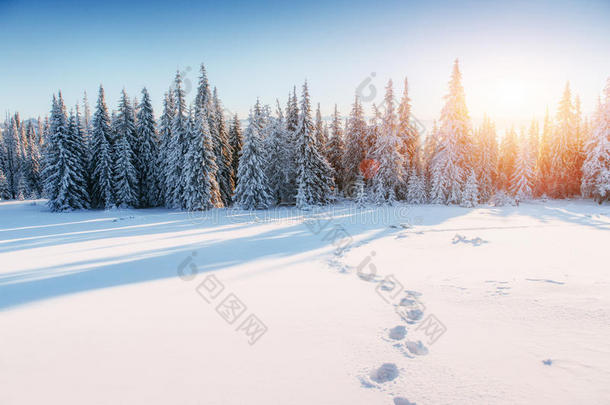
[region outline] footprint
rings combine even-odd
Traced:
[[[393,400],[394,405],[416,405],[416,403],[412,402],[411,402],[407,399],[403,397],[394,397]]]
[[[378,386],[372,383],[366,378],[361,376],[362,377],[358,377],[362,387],[365,388],[378,388]]]
[[[399,325],[400,326],[396,326],[389,331],[389,338],[393,340],[401,340],[405,337],[407,332],[405,326]]]
[[[397,366],[393,363],[384,363],[379,368],[372,370],[369,376],[373,381],[379,383],[383,383],[391,381],[397,378],[399,373]]]
[[[405,345],[410,353],[416,355],[427,355],[428,353],[428,348],[420,341],[414,342],[416,341],[406,341]]]

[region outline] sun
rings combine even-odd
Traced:
[[[500,78],[490,83],[488,90],[489,92],[486,98],[489,104],[483,107],[485,111],[493,117],[513,118],[524,117],[528,115],[527,107],[529,103],[528,96],[528,89],[524,82],[516,79],[508,78]]]
[[[496,95],[497,94],[498,99],[498,104],[503,107],[507,108],[511,108],[520,103],[525,95],[525,89],[524,85],[520,82],[515,80],[503,80],[498,83]]]

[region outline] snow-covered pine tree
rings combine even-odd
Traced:
[[[91,112],[87,94],[85,90],[83,98],[83,114],[82,118],[83,124],[83,128],[87,135],[86,139],[88,144],[91,135],[92,129],[92,123]]]
[[[118,207],[138,207],[138,186],[137,169],[133,162],[137,161],[130,142],[131,133],[132,129],[135,130],[135,124],[131,119],[132,113],[128,98],[123,90],[123,97],[120,103],[119,111],[114,120],[115,123],[113,157],[113,183],[115,202]]]
[[[4,174],[2,167],[0,165],[0,200],[5,200],[10,198],[10,197],[7,180],[5,175]]]
[[[333,171],[332,174],[338,190],[342,191],[344,188],[343,182],[344,176],[343,166],[344,146],[342,122],[336,103],[330,128],[330,138],[327,145],[328,159],[330,165]]]
[[[12,197],[10,193],[9,188],[8,182],[5,173],[4,175],[5,154],[6,156],[4,137],[6,134],[5,130],[4,132],[1,124],[0,126],[0,200],[6,200]]]
[[[167,207],[171,207],[173,203],[173,196],[172,194],[173,188],[170,183],[173,178],[173,168],[170,164],[172,137],[171,127],[173,119],[176,113],[176,109],[173,90],[171,89],[164,95],[164,107],[163,112],[159,122],[159,150],[157,164],[157,177],[159,182],[161,193],[161,202]]]
[[[513,174],[510,183],[510,192],[517,200],[522,201],[531,199],[533,195],[532,188],[534,177],[534,160],[530,150],[530,144],[529,139],[525,137],[524,131],[522,131],[522,135],[519,140],[519,145],[517,157],[515,162]]]
[[[365,184],[363,174],[359,171],[355,178],[353,185],[353,197],[355,204],[356,202],[357,207],[362,208],[366,205],[367,199],[365,188]]]
[[[477,148],[477,161],[476,169],[478,172],[477,178],[479,191],[479,201],[486,202],[494,195],[497,182],[498,158],[498,147],[495,126],[485,114],[481,127],[480,127],[476,138]]]
[[[575,136],[571,138],[572,164],[572,170],[570,176],[570,195],[575,195],[580,194],[581,190],[580,189],[582,178],[582,172],[585,155],[584,147],[587,141],[582,113],[580,97],[576,94],[574,102],[574,116]]]
[[[344,190],[351,192],[352,185],[360,172],[360,166],[365,157],[365,149],[364,140],[366,136],[367,128],[362,107],[357,95],[347,122],[347,130],[345,136],[345,153],[343,157],[344,181]],[[347,197],[353,197],[349,195]]]
[[[182,87],[182,77],[177,71],[173,90],[175,99],[176,108],[171,127],[171,141],[169,146],[168,165],[170,172],[166,179],[166,184],[169,194],[169,206],[175,208],[183,208],[184,206],[182,199],[183,194],[183,189],[185,182],[182,174],[184,165],[184,157],[187,151],[186,132],[186,125],[188,117],[184,91]]]
[[[437,203],[442,202],[437,198],[432,198],[431,191],[433,164],[438,148],[439,141],[438,136],[438,129],[436,121],[434,119],[432,128],[429,135],[425,138],[422,159],[424,169],[422,175],[428,195]],[[433,197],[439,197],[437,195]]]
[[[398,108],[398,135],[402,141],[401,153],[404,157],[405,169],[408,174],[412,169],[415,165],[418,171],[420,158],[419,154],[420,144],[419,135],[412,121],[412,117],[410,99],[408,93],[408,81],[405,77],[404,84],[404,88],[402,98]]]
[[[449,84],[449,94],[445,97],[446,101],[442,111],[440,120],[441,124],[438,131],[439,147],[434,157],[433,175],[438,177],[432,180],[433,185],[432,196],[432,201],[441,201],[447,204],[460,204],[467,173],[469,173],[471,168],[472,149],[470,133],[470,120],[466,106],[466,99],[462,82],[462,75],[456,58]]]
[[[87,188],[89,195],[92,196],[93,192],[92,173],[90,169],[92,165],[92,160],[93,158],[91,153],[92,141],[92,132],[93,132],[91,111],[88,98],[87,92],[85,90],[83,97],[82,103],[83,107],[82,122],[81,122],[84,133],[84,142],[86,153],[86,160],[87,162],[85,167],[87,168],[86,172]]]
[[[407,199],[408,203],[413,204],[424,204],[426,201],[426,194],[424,178],[418,172],[416,167],[413,167],[409,176],[408,184],[407,191],[408,189]]]
[[[511,180],[514,173],[519,150],[517,135],[513,126],[505,134],[501,142],[498,166],[498,188],[508,192],[511,190],[512,186]]]
[[[575,188],[572,183],[579,179],[573,179],[575,150],[574,152],[572,138],[576,136],[576,131],[574,113],[574,108],[571,99],[571,91],[567,82],[557,113],[557,123],[553,137],[552,148],[552,157],[550,170],[552,175],[551,186],[551,196],[555,198],[565,198],[571,196],[571,190]]]
[[[237,185],[237,175],[239,164],[239,159],[243,143],[243,138],[240,120],[237,114],[235,114],[232,121],[229,132],[229,140],[231,147],[232,154],[231,161],[232,170],[233,178],[233,184]]]
[[[109,208],[114,205],[114,193],[112,181],[114,138],[112,132],[111,122],[105,99],[104,91],[102,86],[100,86],[96,109],[93,120],[93,125],[91,143],[91,153],[92,157],[90,170],[92,174],[92,203],[93,207]]]
[[[315,130],[311,115],[311,109],[307,82],[305,81],[302,92],[301,104],[299,120],[299,125],[296,132],[297,148],[297,193],[296,197],[297,207],[302,208],[306,208],[310,206],[325,204],[329,202],[333,185],[332,179],[329,174],[331,170],[325,158],[320,152],[317,147],[317,141],[315,137]]]
[[[547,107],[538,149],[537,162],[537,168],[536,195],[546,195],[550,194],[551,174],[552,146],[553,123],[550,116],[548,107]]]
[[[610,200],[610,77],[604,90],[604,103],[598,102],[597,110],[594,117],[593,130],[585,148],[586,157],[583,166],[583,175],[581,188],[583,196],[587,197],[591,197],[600,204],[604,201]]]
[[[7,130],[3,132],[4,156],[4,173],[6,177],[10,196],[10,198],[15,199],[19,197],[19,194],[23,192],[23,182],[21,148],[20,143],[21,143],[19,131],[18,116],[7,118]]]
[[[212,100],[212,96],[206,70],[203,62],[200,67],[200,71],[199,82],[196,96],[195,97],[195,111],[198,111],[202,114],[207,118],[211,110]],[[208,126],[210,124],[208,121]]]
[[[138,153],[140,149],[139,141],[137,133],[136,123],[134,109],[124,88],[120,97],[118,112],[116,118],[116,134],[117,138],[124,137],[126,138],[132,151],[132,159],[131,163],[135,170],[136,174],[140,173],[141,161],[140,157]],[[140,190],[136,189],[136,196],[139,191]]]
[[[364,152],[364,159],[372,161],[375,159],[375,150],[378,138],[381,136],[383,129],[383,121],[381,112],[375,103],[372,103],[372,115],[366,128],[365,136],[363,140]],[[363,174],[366,180],[372,179],[376,171],[372,170],[370,172],[364,171]],[[376,168],[376,165],[371,167],[367,167],[367,169]]]
[[[478,203],[478,191],[477,178],[475,170],[471,168],[470,174],[467,180],[463,193],[461,202],[461,206],[470,208],[475,207]]]
[[[200,107],[195,106],[193,113],[189,115],[187,123],[187,137],[188,149],[185,157],[184,174],[185,182],[183,200],[184,204],[184,208],[190,211],[198,211],[205,210],[222,205],[221,196],[218,184],[216,180],[217,176],[217,169],[213,147],[207,119]]]
[[[26,132],[27,144],[23,161],[25,183],[27,184],[28,194],[30,198],[39,198],[42,194],[42,179],[40,171],[40,160],[41,160],[39,144],[37,141],[37,136],[34,127],[34,125],[31,120],[26,126]]]
[[[142,97],[138,110],[136,131],[138,140],[137,144],[140,148],[137,154],[139,156],[140,164],[137,174],[139,203],[140,207],[153,207],[161,205],[161,190],[159,180],[157,177],[159,171],[157,167],[159,143],[151,100],[147,90],[144,86],[141,93]]]
[[[317,104],[315,123],[315,136],[317,141],[317,145],[318,149],[323,156],[327,156],[326,149],[327,144],[328,140],[324,131],[324,123],[322,119],[321,111],[320,107],[320,103]]]
[[[537,120],[532,119],[528,132],[528,139],[529,145],[530,159],[532,160],[531,164],[533,172],[533,176],[531,180],[532,196],[538,196],[537,191],[538,189],[539,169],[537,165],[538,161],[538,157],[540,149],[540,142],[539,125]]]
[[[84,177],[85,169],[83,162],[82,131],[80,125],[80,118],[72,114],[67,118],[65,106],[60,92],[56,100],[55,96],[51,113],[51,124],[49,138],[49,144],[46,149],[49,159],[46,160],[49,165],[45,167],[45,190],[49,199],[47,204],[52,211],[61,211],[77,209],[84,209],[89,207],[89,199],[86,188],[86,182]]]
[[[209,114],[215,114],[215,119],[216,129],[213,134],[217,137],[214,142],[217,168],[217,180],[221,195],[221,201],[224,206],[229,206],[232,202],[232,197],[235,185],[233,181],[232,164],[232,150],[229,139],[228,129],[225,120],[221,101],[219,100],[216,87],[214,88],[212,110]]]
[[[373,152],[373,157],[378,164],[378,168],[373,179],[373,198],[377,204],[388,203],[392,204],[397,199],[405,197],[406,179],[404,157],[400,152],[403,143],[398,133],[398,122],[395,109],[393,91],[393,85],[391,80],[389,80],[386,90],[385,98],[384,102],[385,110],[382,120],[381,129],[380,133],[376,140]]]
[[[298,99],[296,93],[296,86],[293,86],[292,92],[289,92],[286,108],[286,121],[287,139],[286,143],[287,165],[285,169],[285,173],[288,180],[286,187],[285,194],[282,198],[284,203],[294,203],[297,190],[296,177],[297,179],[297,166],[296,162],[297,136],[296,132],[299,124],[299,113]]]
[[[260,110],[249,113],[249,124],[245,131],[244,136],[242,151],[240,158],[238,170],[238,181],[234,196],[235,204],[243,209],[267,209],[271,204],[272,198],[270,194],[269,183],[265,171],[266,166],[263,142],[260,135],[260,129],[259,125],[260,119]]]
[[[91,206],[91,185],[90,160],[91,154],[89,148],[89,135],[84,126],[84,121],[81,116],[78,102],[75,107],[76,131],[76,139],[75,139],[78,155],[83,171],[82,176],[85,181],[85,185],[86,193],[88,197],[89,207]]]
[[[456,59],[449,85],[449,93],[445,98],[446,102],[441,113],[439,133],[439,150],[435,153],[434,172],[443,179],[432,180],[436,185],[445,184],[442,188],[437,188],[432,192],[443,192],[442,196],[436,195],[434,199],[439,199],[448,204],[459,204],[467,173],[469,173],[471,168],[472,149],[470,133],[471,129],[469,116],[465,101],[464,89],[461,83],[461,74],[459,70],[458,60]]]
[[[267,125],[263,130],[268,136],[263,140],[265,149],[267,165],[266,168],[266,174],[269,182],[270,192],[274,203],[279,203],[288,199],[287,195],[289,184],[289,180],[287,171],[288,155],[287,142],[288,134],[282,110],[278,101],[276,101],[277,105],[276,117],[271,117]]]

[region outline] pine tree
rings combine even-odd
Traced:
[[[289,180],[287,170],[287,164],[289,159],[287,145],[288,133],[282,110],[278,100],[277,105],[276,117],[270,117],[269,123],[267,124],[267,128],[263,128],[263,132],[267,133],[267,137],[263,140],[266,153],[266,162],[267,160],[266,173],[270,188],[270,193],[274,202],[277,203],[288,200],[289,184]]]
[[[89,203],[84,176],[85,171],[82,158],[82,133],[80,127],[80,118],[72,114],[68,120],[64,103],[60,92],[57,98],[53,97],[53,104],[51,114],[51,123],[48,148],[46,148],[45,189],[48,199],[48,205],[51,211],[60,211],[89,208]]]
[[[190,114],[187,123],[188,143],[188,147],[185,159],[186,163],[184,167],[185,185],[183,193],[184,208],[190,211],[198,211],[205,210],[222,205],[221,196],[218,184],[216,181],[218,168],[216,164],[212,141],[208,125],[208,121],[200,107],[196,106],[194,112]]]
[[[459,204],[461,200],[466,174],[470,172],[471,166],[472,148],[470,136],[470,121],[465,101],[464,89],[461,83],[461,76],[457,59],[454,64],[452,76],[449,85],[449,93],[446,97],[446,103],[441,113],[441,123],[438,134],[439,142],[439,148],[434,157],[433,170],[434,175],[441,178],[434,179],[433,200],[451,204]]]
[[[536,193],[538,195],[546,195],[550,194],[551,176],[552,144],[553,124],[551,120],[548,108],[547,108],[543,125],[543,129],[539,144],[537,159],[537,164],[538,172],[537,170]]]
[[[139,105],[137,119],[137,127],[136,129],[138,150],[137,154],[140,160],[139,170],[137,172],[138,190],[139,206],[144,207],[154,207],[160,205],[161,201],[161,188],[157,177],[158,173],[157,165],[159,150],[159,143],[151,100],[147,88],[142,88],[142,99]]]
[[[4,171],[7,181],[10,198],[14,199],[18,198],[23,189],[22,157],[21,150],[21,138],[19,132],[19,119],[18,115],[8,120],[7,130],[3,133],[4,159]]]
[[[435,157],[439,148],[438,127],[435,119],[429,135],[425,139],[424,143],[423,156],[422,155],[424,166],[423,178],[428,193],[434,203],[441,203],[442,199],[442,194],[432,195],[431,190],[433,177],[432,175],[434,167]]]
[[[373,161],[376,157],[376,150],[377,142],[383,131],[383,121],[381,112],[374,102],[372,105],[372,115],[366,128],[365,132],[365,136],[363,140],[364,154],[364,159],[372,162],[366,162],[365,165],[361,165],[361,170],[363,173],[365,180],[372,179],[376,172],[377,164]],[[364,170],[362,166],[366,166],[367,170],[371,167],[375,169],[368,171]]]
[[[0,165],[0,200],[10,199],[10,195],[7,180],[5,175],[4,174],[2,167]]]
[[[393,203],[397,198],[401,198],[405,195],[406,179],[404,156],[399,152],[403,142],[398,133],[398,122],[395,110],[392,83],[389,79],[384,102],[385,112],[382,121],[381,132],[377,138],[373,154],[374,159],[378,162],[378,168],[375,176],[373,179],[373,188],[374,198],[377,203]]]
[[[343,131],[341,117],[335,104],[334,113],[330,127],[331,131],[330,138],[327,145],[328,156],[328,160],[332,170],[332,175],[338,190],[343,190],[344,186],[343,182],[344,176],[343,164],[344,148]]]
[[[87,145],[89,141],[92,131],[92,125],[91,112],[87,94],[85,90],[83,98],[83,109],[82,124],[85,132],[87,136],[86,137]]]
[[[344,189],[349,191],[356,178],[360,172],[360,166],[365,158],[365,147],[363,141],[366,135],[366,124],[362,108],[357,95],[356,97],[347,124],[345,140],[345,153],[343,157],[344,181]]]
[[[228,129],[225,122],[222,105],[218,97],[216,88],[214,88],[213,97],[213,108],[210,114],[215,114],[215,119],[216,129],[214,132],[216,139],[214,142],[216,158],[216,163],[218,168],[217,175],[217,181],[220,189],[222,205],[229,206],[232,202],[232,196],[234,191],[235,185],[233,181],[232,164],[232,150],[229,139]]]
[[[365,190],[365,186],[363,174],[359,171],[355,178],[353,185],[353,195],[354,201],[358,207],[363,208],[366,204],[367,198]]]
[[[466,183],[463,193],[462,197],[461,206],[470,208],[475,207],[478,203],[478,192],[477,177],[474,169],[472,169]]]
[[[321,111],[320,107],[320,103],[317,104],[315,123],[315,136],[317,141],[317,145],[318,149],[323,156],[327,156],[326,149],[327,144],[328,140],[324,131],[324,123],[322,119]]]
[[[117,138],[125,137],[132,151],[131,165],[133,166],[138,175],[141,171],[142,162],[138,153],[141,148],[137,134],[136,122],[135,117],[134,108],[131,103],[125,90],[123,88],[119,104],[118,113],[116,117],[116,134]],[[136,196],[139,190],[135,189]]]
[[[38,198],[42,195],[42,191],[41,162],[41,154],[40,147],[34,127],[31,121],[27,124],[26,131],[27,145],[23,162],[25,182],[29,192],[29,196],[33,198]]]
[[[477,161],[476,169],[478,172],[477,178],[479,193],[479,200],[485,202],[489,200],[495,192],[498,173],[498,150],[495,126],[487,116],[485,116],[481,127],[476,138],[477,146]]]
[[[185,100],[185,94],[182,85],[181,73],[177,72],[174,87],[174,94],[176,106],[176,111],[172,121],[171,130],[171,141],[169,146],[168,165],[170,172],[166,179],[166,185],[169,195],[169,206],[175,208],[185,208],[182,199],[185,180],[183,177],[184,157],[187,150],[187,144],[186,140],[187,134],[187,130],[186,126],[188,117]]]
[[[401,153],[404,157],[405,169],[409,173],[414,166],[419,170],[419,155],[418,155],[420,146],[419,135],[412,122],[412,117],[410,99],[408,93],[408,83],[407,78],[405,78],[403,95],[400,103],[398,107],[398,135],[402,141]]]
[[[570,188],[569,193],[572,195],[576,195],[580,193],[580,189],[583,172],[582,173],[585,157],[586,159],[584,148],[587,141],[586,136],[586,131],[583,120],[581,106],[580,97],[576,95],[574,103],[574,114],[573,114],[575,130],[575,134],[571,139],[571,146],[572,156],[571,160],[572,164]]]
[[[92,158],[90,170],[92,174],[92,205],[96,207],[109,208],[114,205],[114,197],[112,181],[114,139],[112,133],[111,122],[105,100],[104,89],[100,86],[98,99],[95,113],[94,113],[91,143],[91,152]]]
[[[297,186],[296,179],[298,174],[297,161],[297,131],[299,124],[299,116],[300,114],[296,92],[296,86],[293,86],[292,94],[289,93],[286,109],[286,120],[287,140],[286,145],[287,161],[287,165],[285,168],[285,173],[288,180],[284,194],[285,194],[282,198],[285,203],[294,203],[297,192]]]
[[[516,199],[521,201],[531,199],[533,195],[532,188],[534,177],[534,161],[530,149],[530,143],[523,132],[519,144],[518,156],[515,162],[513,174],[510,183],[511,185],[510,192]]]
[[[507,192],[511,190],[512,186],[511,180],[514,173],[519,149],[517,137],[514,127],[512,127],[506,133],[502,140],[500,148],[500,154],[498,166],[498,188]]]
[[[236,188],[234,197],[236,205],[244,209],[265,209],[269,207],[271,203],[271,198],[269,184],[265,172],[266,163],[264,157],[264,151],[263,142],[260,135],[259,117],[260,111],[256,111],[250,113],[249,124],[244,134],[244,141],[240,158],[238,170],[238,183]]]
[[[531,180],[532,196],[537,196],[538,185],[539,175],[538,158],[540,151],[540,142],[539,125],[537,121],[533,119],[530,125],[528,132],[529,151],[530,155],[532,171],[533,176]]]
[[[320,152],[317,147],[317,141],[315,137],[315,130],[311,115],[311,111],[308,87],[306,81],[303,86],[299,121],[299,125],[296,132],[297,146],[297,194],[296,199],[297,203],[297,207],[301,208],[328,203],[333,185],[332,180],[328,174],[330,173],[330,168],[325,158]]]
[[[135,122],[131,105],[124,89],[119,105],[118,114],[114,115],[112,127],[114,134],[113,163],[113,182],[115,202],[118,207],[137,207],[139,202],[138,194],[139,190],[138,179],[138,175],[140,163],[133,148],[137,146]]]
[[[604,201],[610,200],[610,77],[607,81],[604,91],[605,100],[603,104],[599,101],[597,110],[594,117],[594,127],[590,137],[585,147],[586,157],[583,166],[583,174],[581,188],[583,196],[587,197],[591,197],[600,204]]]
[[[575,122],[569,82],[565,88],[563,96],[560,102],[557,117],[557,123],[553,137],[552,150],[551,171],[552,175],[551,180],[551,196],[555,198],[565,198],[571,196],[571,190],[574,190],[573,182],[579,180],[573,178],[574,167],[575,163],[574,159],[575,153],[572,140],[576,135]]]
[[[232,154],[231,158],[231,162],[233,178],[233,184],[237,185],[237,175],[239,164],[239,160],[243,143],[243,138],[241,126],[239,118],[237,114],[235,114],[232,121],[229,132],[229,140],[231,147]]]
[[[171,125],[176,114],[176,109],[174,96],[174,92],[171,90],[165,94],[164,101],[164,108],[163,113],[160,119],[159,132],[160,141],[157,165],[157,177],[160,185],[162,202],[167,207],[173,206],[173,185],[172,185],[174,169],[171,165],[171,149],[173,141]]]
[[[408,182],[408,190],[407,199],[408,203],[413,204],[424,204],[426,201],[426,194],[425,185],[423,177],[418,174],[416,167],[412,167]]]

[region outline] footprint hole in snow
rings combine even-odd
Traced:
[[[399,325],[389,330],[389,338],[395,340],[399,340],[403,339],[406,335],[407,332],[405,326]]]
[[[416,405],[416,403],[411,402],[407,399],[403,397],[394,397],[393,400],[394,405]]]
[[[388,382],[393,380],[398,377],[399,372],[397,366],[393,363],[383,363],[380,367],[375,369],[371,371],[370,376],[371,380],[376,381],[374,382],[381,383]]]
[[[416,341],[407,341],[405,344],[408,350],[411,354],[420,355],[426,355],[428,354],[428,350],[426,346],[420,341],[414,342]]]

